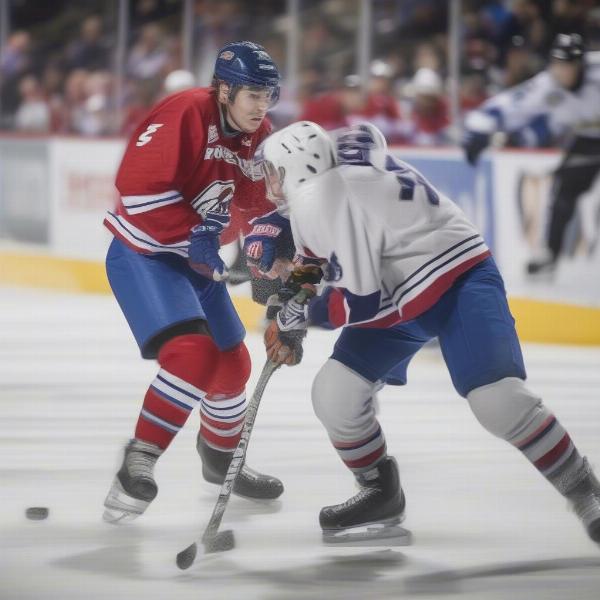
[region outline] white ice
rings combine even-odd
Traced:
[[[0,290],[0,592],[1,600],[190,599],[338,600],[407,598],[536,599],[600,599],[600,549],[590,542],[566,504],[517,451],[483,431],[453,388],[437,350],[425,349],[412,363],[406,388],[387,388],[380,393],[381,418],[390,452],[398,458],[408,502],[406,526],[414,533],[414,545],[402,548],[334,548],[322,546],[317,518],[320,506],[343,500],[355,492],[353,481],[335,454],[310,406],[310,381],[331,350],[336,334],[311,330],[302,365],[277,372],[266,390],[250,445],[249,465],[282,478],[287,489],[278,503],[268,506],[233,497],[222,525],[235,531],[237,546],[231,552],[203,557],[187,572],[177,570],[174,556],[202,531],[213,507],[218,489],[202,481],[194,443],[199,419],[196,413],[156,467],[160,493],[145,515],[133,524],[119,528],[101,522],[102,502],[121,458],[121,448],[132,432],[145,390],[155,373],[155,364],[142,360],[113,298],[45,293],[4,288]],[[557,414],[583,453],[600,468],[600,349],[528,345],[524,348],[531,386]],[[264,359],[258,334],[247,337],[254,363],[250,391]],[[28,521],[23,514],[28,506],[49,506],[50,514],[46,521]]]

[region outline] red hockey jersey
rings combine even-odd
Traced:
[[[192,227],[200,223],[208,210],[238,213],[235,223],[220,237],[223,244],[231,241],[250,219],[270,211],[273,207],[266,198],[264,184],[253,167],[252,157],[258,144],[270,133],[270,124],[265,120],[255,134],[226,135],[222,129],[220,110],[213,90],[209,88],[197,88],[175,94],[158,103],[136,129],[128,144],[117,174],[116,185],[120,195],[120,200],[115,210],[107,213],[104,223],[111,232],[136,251],[143,253],[170,252],[187,257],[188,236]]]

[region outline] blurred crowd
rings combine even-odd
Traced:
[[[372,0],[372,60],[367,82],[356,74],[356,33],[360,16],[358,0],[301,0],[299,74],[294,91],[288,88],[285,34],[289,23],[285,0],[194,0],[193,9],[191,65],[184,71],[181,0],[131,0],[126,51],[121,65],[117,65],[117,12],[112,3],[89,0],[72,5],[65,0],[42,3],[27,0],[9,0],[15,5],[11,15],[11,29],[0,52],[0,129],[27,132],[93,136],[128,135],[152,104],[167,94],[196,85],[209,85],[217,49],[229,40],[250,39],[264,44],[284,73],[283,97],[271,115],[276,127],[298,118],[311,119],[331,130],[366,118],[379,125],[391,142],[424,145],[452,144],[456,133],[451,126],[448,77],[448,2],[440,0]],[[600,48],[600,1],[594,0],[462,0],[459,117],[501,89],[518,84],[544,68],[552,39],[559,32],[581,32],[589,49]],[[44,12],[47,3],[52,12]]]

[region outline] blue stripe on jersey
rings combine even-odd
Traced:
[[[403,297],[420,284],[427,279],[434,273],[440,269],[444,267],[455,260],[459,257],[480,246],[484,245],[484,241],[482,241],[467,248],[438,266],[433,269],[418,281],[410,287],[405,290],[398,296],[397,301],[400,301]],[[398,290],[398,285],[394,292],[394,295]]]
[[[165,202],[177,198],[182,198],[181,194],[174,194],[174,195],[164,198],[149,201],[136,204],[127,204],[123,203],[127,210],[128,209],[137,208],[150,205]]]
[[[408,283],[411,279],[417,275],[428,266],[452,251],[464,244],[479,237],[481,237],[478,233],[457,243],[435,257],[431,259],[422,265],[402,282],[395,287],[392,293],[393,297],[400,287],[401,287]]]
[[[122,228],[134,239],[144,244],[158,248],[176,249],[185,250],[189,244],[187,242],[171,245],[164,245],[147,240],[139,237],[135,235],[132,231],[127,228],[125,224],[126,222],[113,212],[109,211],[107,213],[114,217]]]

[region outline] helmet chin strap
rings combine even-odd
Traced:
[[[220,114],[221,128],[224,134],[228,137],[233,137],[241,134],[243,131],[232,116],[227,107],[227,105],[220,103]]]

